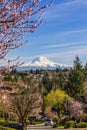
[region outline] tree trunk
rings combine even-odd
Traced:
[[[61,119],[61,112],[59,111],[57,111],[57,115],[59,119],[60,121]]]
[[[22,130],[26,130],[27,128],[26,122],[23,121],[22,124]]]
[[[61,120],[61,115],[60,111],[57,111],[58,121],[57,120],[58,126]]]

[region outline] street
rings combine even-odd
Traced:
[[[35,125],[27,127],[27,130],[87,130],[87,128],[76,128],[64,129],[52,128],[51,126],[39,125]]]
[[[27,127],[27,130],[48,130],[46,129],[51,130],[59,130],[57,129],[52,128],[52,126],[39,125],[34,125],[32,126]]]

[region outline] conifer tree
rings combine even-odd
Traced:
[[[74,99],[78,99],[83,92],[84,88],[84,74],[82,66],[81,62],[82,63],[77,55],[74,61],[74,67],[71,71],[70,69],[68,81],[68,85],[66,89],[68,93],[70,96],[76,98]]]

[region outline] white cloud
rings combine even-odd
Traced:
[[[67,29],[67,31],[60,31],[62,32],[57,31],[52,33],[53,34],[47,33],[49,34],[42,34],[38,37],[37,41],[40,42],[38,41],[42,41],[42,43],[46,41],[50,41],[48,40],[53,39],[51,41],[55,40],[56,38],[56,40],[61,38],[62,40],[63,38],[63,36],[68,36],[69,39],[69,35],[72,36],[76,35],[75,36],[78,34],[78,35],[82,35],[87,33],[87,29],[85,28],[86,29],[82,28],[84,29],[71,29],[73,30]],[[34,41],[36,38],[37,37],[33,37]],[[83,40],[83,42],[84,42],[84,41]]]
[[[87,45],[87,41],[72,41],[74,42],[65,43],[61,43],[50,45],[43,46],[42,48],[51,49],[49,48],[54,48],[67,47],[79,46],[82,45],[80,46],[84,45],[82,46]]]
[[[76,14],[79,14],[79,10],[85,10],[83,9],[87,7],[87,0],[82,0],[84,1],[80,0],[71,0],[73,1],[68,0],[70,1],[66,2],[55,4],[50,8],[52,9],[48,9],[46,12],[44,18],[45,16],[45,19],[50,21],[57,20],[59,23],[60,19],[65,19],[63,18],[68,17],[73,15],[74,19],[71,17],[71,18],[73,21],[77,19],[80,19],[80,17],[75,17]],[[65,24],[66,20],[67,22],[72,20],[69,19],[67,19],[63,21]]]
[[[66,7],[69,6],[73,6],[82,5],[86,5],[87,4],[87,0],[82,0],[84,1],[80,0],[71,0],[70,2],[70,0],[67,2],[65,2],[61,4],[57,4],[60,6]]]
[[[79,29],[77,30],[68,31],[59,33],[57,34],[60,36],[68,35],[78,33],[83,33],[87,32],[87,29]]]
[[[74,59],[75,59],[76,54],[77,55],[81,57],[85,57],[84,62],[87,62],[87,48],[84,46],[78,46],[80,47],[76,47],[71,50],[69,50],[58,52],[52,53],[44,54],[45,57],[52,59],[59,62],[59,63],[68,64],[72,64]]]

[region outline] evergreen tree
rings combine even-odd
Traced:
[[[87,62],[84,67],[84,70],[85,82],[87,82]]]
[[[59,83],[60,89],[64,89],[64,81],[65,83],[64,75],[62,71],[60,71],[59,76]]]
[[[82,65],[78,56],[77,55],[74,61],[74,68],[71,70],[70,71],[68,81],[69,79],[68,84],[68,85],[66,89],[68,93],[70,96],[76,98],[74,99],[78,99],[83,92],[84,88],[84,74],[83,70]]]
[[[74,61],[74,69],[77,70],[82,70],[82,63],[79,58],[77,54],[76,57]]]
[[[87,62],[84,68],[87,72]]]
[[[52,81],[49,77],[49,76],[48,72],[46,72],[43,77],[42,80],[42,84],[43,84],[46,91],[46,93],[45,94],[51,91],[52,90],[52,86],[53,82]]]

